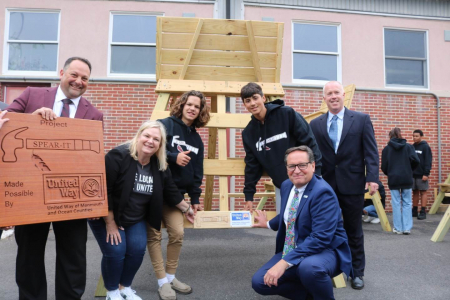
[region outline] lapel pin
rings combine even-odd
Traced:
[[[308,195],[305,195],[302,197],[307,198],[308,198]]]

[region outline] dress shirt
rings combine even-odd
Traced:
[[[337,114],[336,115],[338,118],[336,122],[337,124],[337,138],[335,148],[335,153],[337,153],[338,147],[340,142],[343,126],[343,120],[345,111],[345,107]],[[332,118],[335,115],[330,112],[328,113],[327,126],[327,131],[328,133],[331,125]]]
[[[294,185],[291,190],[289,195],[286,207],[283,215],[283,219],[286,226],[287,229],[287,223],[289,215],[289,211],[291,207],[292,202],[294,197],[296,187]],[[308,184],[305,185],[299,188],[297,188],[299,192],[299,196],[298,194],[299,200],[299,206],[302,199],[303,194]],[[268,221],[267,224],[267,226],[270,230],[271,228]]]
[[[53,112],[58,116],[60,116],[63,108],[63,104],[62,100],[67,99],[67,98],[62,90],[60,86],[59,85],[55,98],[55,100],[53,108]],[[77,109],[81,96],[78,97],[73,99],[68,98],[74,103],[69,105],[70,111],[70,118],[74,118],[76,113]]]

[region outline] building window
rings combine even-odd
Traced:
[[[385,55],[385,60],[386,86],[408,86],[428,88],[427,67],[427,35],[425,31],[418,31],[391,29],[384,29]]]
[[[6,48],[4,51],[4,72],[11,74],[22,74],[26,73],[30,74],[37,73],[47,75],[56,75],[57,69],[58,53],[60,12],[38,11],[31,11],[7,10],[6,30],[5,32]]]
[[[109,75],[141,76],[146,76],[151,75],[155,76],[156,62],[156,15],[121,14],[117,13],[112,15],[111,19],[110,38],[110,54]]]
[[[294,82],[314,81],[318,83],[334,80],[340,80],[341,74],[340,45],[340,25],[331,25],[304,23],[293,23],[293,76]]]

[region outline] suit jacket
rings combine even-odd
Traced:
[[[36,110],[40,108],[45,107],[53,109],[56,94],[58,88],[27,87],[23,93],[17,98],[14,101],[7,109],[7,110],[11,112],[24,113],[32,113]],[[91,120],[98,120],[103,121],[103,114],[99,111],[93,106],[83,97],[81,97],[76,111],[75,118]]]
[[[120,217],[127,205],[128,201],[133,189],[137,167],[137,161],[131,157],[128,143],[117,147],[108,152],[105,157],[108,203],[108,209],[113,211],[116,224],[120,227]],[[151,171],[153,178],[153,192],[151,200],[147,206],[146,219],[149,224],[155,229],[160,230],[162,217],[163,202],[171,206],[178,205],[185,197],[180,193],[172,179],[171,173],[169,167],[164,171],[158,170],[158,160],[154,154],[150,161]]]
[[[340,193],[348,195],[356,195],[365,193],[365,182],[378,182],[379,176],[379,156],[372,123],[370,119],[369,115],[349,110],[345,108],[342,133],[337,153],[335,153],[331,140],[328,135],[327,124],[328,113],[321,116],[311,121],[311,127],[322,154],[322,177],[336,190],[337,186]]]
[[[340,270],[350,276],[352,275],[351,254],[346,233],[343,227],[343,223],[337,197],[331,187],[319,176],[313,175],[312,179],[308,184],[302,196],[297,212],[297,217],[295,227],[295,243],[296,247],[287,254],[283,259],[294,265],[299,265],[303,259],[309,256],[320,253],[327,249],[336,251]],[[276,253],[282,252],[286,234],[286,226],[284,222],[283,216],[287,203],[290,192],[293,186],[292,182],[288,178],[281,186],[281,209],[279,214],[268,223],[273,230],[278,231],[276,239]]]

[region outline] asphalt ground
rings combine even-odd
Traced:
[[[392,232],[383,232],[379,224],[364,223],[366,257],[365,288],[360,291],[353,290],[348,281],[346,288],[334,289],[336,299],[380,300],[393,299],[399,300],[450,299],[450,233],[446,236],[443,242],[437,243],[429,241],[443,215],[427,215],[427,220],[419,221],[414,218],[414,226],[410,236],[392,234]],[[178,295],[178,300],[249,299],[283,299],[280,297],[263,297],[256,294],[251,287],[251,278],[254,272],[274,254],[275,242],[275,232],[265,229],[226,229],[202,230],[187,229],[177,276],[180,280],[193,286],[193,293],[189,295]],[[18,290],[14,280],[15,268],[16,246],[14,237],[10,236],[0,241],[0,272],[2,284],[0,286],[0,299],[18,299]],[[101,251],[90,231],[87,246],[88,257],[87,276],[87,285],[83,299],[105,299],[93,297],[100,274]],[[158,299],[157,290],[157,282],[147,253],[143,263],[136,276],[132,286],[143,299]],[[55,245],[54,235],[50,232],[47,245],[46,262],[49,300],[54,299]],[[164,232],[163,246],[167,243],[167,236]],[[392,216],[388,215],[392,225]]]

